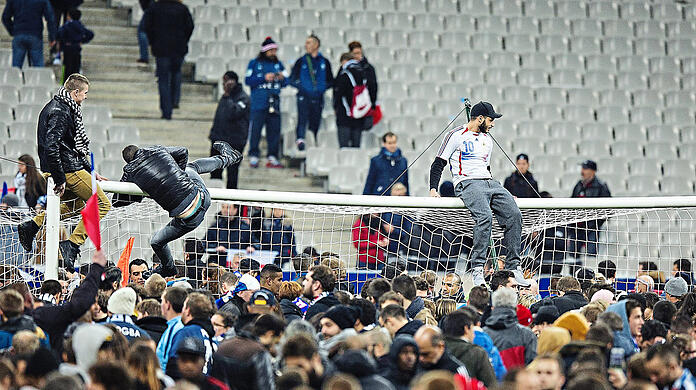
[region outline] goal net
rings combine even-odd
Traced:
[[[424,270],[432,270],[441,275],[454,272],[470,285],[468,273],[474,221],[458,198],[376,197],[211,189],[212,203],[200,228],[169,244],[181,275],[187,275],[197,287],[215,281],[223,271],[236,268],[240,258],[250,258],[262,265],[273,263],[282,266],[286,279],[294,279],[309,260],[299,261],[305,248],[311,247],[324,257],[341,261],[326,261],[330,266],[341,269],[340,275],[357,292],[365,279],[377,276],[384,265],[403,264],[410,273],[417,274]],[[595,272],[594,279],[616,276],[618,289],[632,291],[639,266],[653,277],[656,290],[671,276],[676,259],[692,259],[696,246],[696,197],[669,198],[557,199],[518,199],[523,216],[522,265],[538,280],[542,294],[550,289],[554,277],[573,274],[584,267]],[[152,235],[170,221],[169,214],[150,199],[146,198],[142,202],[112,209],[101,222],[102,242],[108,259],[115,263],[130,238],[135,239],[130,259],[141,258],[152,264],[154,260],[150,242]],[[0,238],[3,263],[3,283],[18,278],[27,278],[26,272],[9,272],[15,269],[42,270],[42,236],[40,232],[33,253],[25,253],[18,244],[15,220],[3,217]],[[491,272],[501,266],[497,260],[506,254],[502,231],[494,217],[487,268]],[[126,183],[103,182],[104,190],[132,192],[138,188]],[[94,249],[89,240],[82,248],[80,264],[88,263]],[[65,235],[79,222],[79,216],[61,220]],[[599,269],[600,264],[614,264],[616,275],[609,269]],[[187,238],[199,243],[184,250]],[[593,274],[583,273],[586,279]]]

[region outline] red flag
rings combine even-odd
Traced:
[[[134,237],[130,237],[125,247],[122,252],[118,261],[117,266],[122,272],[123,277],[122,280],[121,287],[127,286],[129,279],[129,272],[128,267],[130,260],[132,249],[134,242]]]
[[[99,217],[98,200],[98,196],[94,193],[89,199],[81,212],[84,226],[88,236],[98,251],[101,250],[101,241]]]

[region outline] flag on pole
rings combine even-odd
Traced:
[[[81,212],[84,226],[88,236],[98,251],[101,250],[101,241],[99,217],[98,201],[96,179],[96,172],[94,168],[94,156],[92,152],[91,156],[92,174],[92,195]]]
[[[8,193],[8,189],[7,182],[3,182],[2,190],[2,194],[0,196],[0,200],[5,197]]]
[[[130,262],[130,258],[134,241],[134,237],[130,237],[127,242],[125,247],[122,252],[118,261],[117,266],[122,272],[123,277],[122,280],[121,287],[127,286],[129,277],[129,273],[128,266]]]

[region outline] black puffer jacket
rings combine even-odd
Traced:
[[[302,312],[298,306],[294,304],[291,300],[285,298],[280,301],[280,307],[282,312],[285,319],[288,324],[293,321],[298,319],[302,319]]]
[[[38,149],[41,170],[51,174],[56,186],[65,183],[65,173],[75,172],[83,169],[90,170],[90,165],[86,158],[80,155],[75,146],[75,138],[76,130],[72,114],[69,106],[54,97],[42,110],[39,115],[37,131]]]
[[[250,98],[244,91],[241,85],[237,84],[232,90],[229,96],[222,96],[217,106],[214,119],[209,138],[212,141],[225,141],[234,147],[243,149],[246,144],[248,136],[250,108]]]
[[[402,371],[398,365],[398,356],[405,347],[411,346],[414,350],[417,357],[419,353],[419,349],[414,339],[409,335],[401,335],[396,337],[395,337],[389,351],[389,365],[383,373],[384,378],[390,381],[397,390],[409,390],[411,380],[420,373],[420,368],[417,360],[413,371]]]
[[[122,182],[131,182],[136,184],[163,208],[168,211],[171,217],[181,214],[196,196],[198,189],[184,171],[188,160],[188,150],[183,147],[165,147],[156,145],[154,146],[140,148],[135,154],[134,159],[123,168],[124,173],[121,179]],[[114,207],[124,206],[133,201],[141,201],[143,197],[124,195],[114,195]]]
[[[157,316],[147,316],[135,321],[135,324],[147,332],[152,339],[158,344],[162,335],[167,328],[167,322],[164,318]]]

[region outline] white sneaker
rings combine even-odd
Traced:
[[[483,267],[476,267],[472,269],[472,274],[473,282],[474,286],[485,285],[485,283]]]
[[[59,57],[55,57],[53,61],[53,65],[61,65],[61,59]]]
[[[524,274],[521,267],[516,268],[518,269],[513,270],[513,271],[516,281],[520,287],[529,287],[530,283],[525,279]]]

